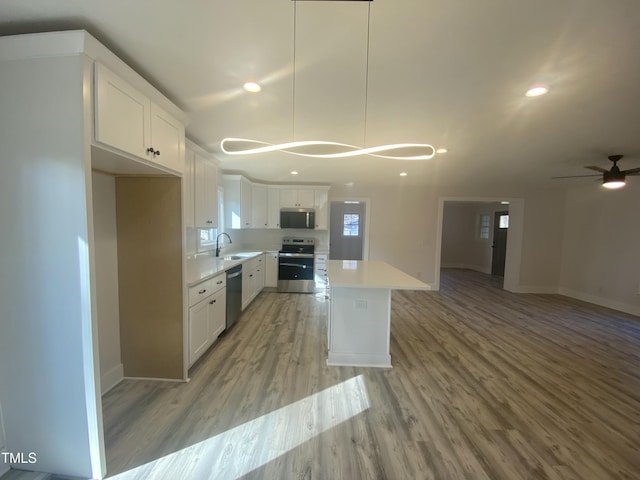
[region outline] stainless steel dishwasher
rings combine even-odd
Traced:
[[[241,313],[242,295],[242,266],[241,264],[227,270],[227,278],[226,311],[226,330],[228,331],[238,319]]]

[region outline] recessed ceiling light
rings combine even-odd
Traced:
[[[258,83],[254,82],[246,82],[243,86],[244,90],[251,93],[257,93],[261,91],[261,87]]]
[[[448,149],[443,147],[439,148],[436,151],[437,154],[444,154],[448,152]]]
[[[350,187],[354,185],[354,183],[355,182],[352,181],[344,183],[344,185]]]
[[[500,204],[504,205],[508,205],[511,203],[508,201],[501,201]]]
[[[291,171],[290,174],[293,175],[298,175],[299,172],[297,171]]]
[[[401,172],[399,175],[403,177],[408,175],[408,173],[406,172]]]
[[[548,93],[549,88],[545,86],[540,85],[534,87],[530,89],[526,92],[526,96],[530,97],[534,97],[543,95],[547,93]]]

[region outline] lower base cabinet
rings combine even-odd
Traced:
[[[252,301],[265,287],[265,255],[261,254],[247,261],[243,265],[242,294],[242,310],[244,310]]]
[[[207,350],[217,338],[226,329],[226,286],[223,286],[201,300],[189,307],[189,366],[193,365]],[[200,288],[199,285],[193,288]]]

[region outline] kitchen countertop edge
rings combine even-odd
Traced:
[[[187,268],[187,280],[186,284],[188,288],[192,287],[224,273],[228,270],[236,266],[263,254],[270,252],[266,250],[264,251],[240,252],[229,253],[224,256],[239,255],[245,258],[230,260],[224,260],[222,256],[218,258],[213,257],[198,261],[188,261]]]

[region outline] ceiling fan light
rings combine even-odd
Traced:
[[[602,186],[608,189],[618,189],[624,187],[626,183],[625,182],[624,180],[604,180]]]

